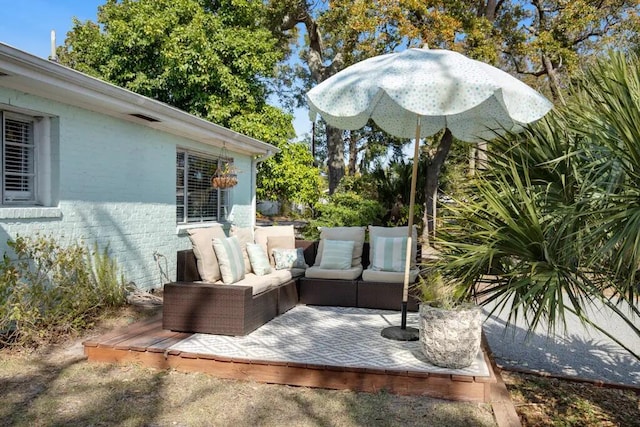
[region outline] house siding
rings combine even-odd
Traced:
[[[81,240],[92,247],[95,241],[102,248],[108,245],[110,252],[123,270],[126,280],[144,289],[159,288],[165,282],[164,275],[175,281],[176,251],[191,247],[185,229],[176,226],[176,148],[181,147],[215,155],[220,154],[220,148],[209,146],[192,140],[181,138],[135,123],[11,90],[0,88],[0,104],[8,104],[54,116],[52,120],[52,161],[50,177],[53,206],[28,208],[0,207],[0,251],[9,251],[6,241],[20,235],[52,235],[64,244]],[[251,157],[232,152],[227,144],[227,150],[242,172],[238,177],[239,184],[232,190],[230,220],[241,226],[252,226],[253,201],[252,162]]]

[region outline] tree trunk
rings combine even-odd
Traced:
[[[439,177],[442,166],[450,150],[453,140],[452,134],[449,129],[446,129],[439,144],[436,152],[432,159],[429,159],[426,173],[425,196],[425,207],[423,219],[424,223],[423,238],[423,243],[428,244],[435,237],[436,223],[436,209],[438,185]]]
[[[357,170],[357,166],[358,146],[357,144],[359,135],[354,132],[350,132],[349,145],[349,151],[348,172],[349,176],[355,176]]]
[[[342,138],[343,131],[341,130],[327,125],[326,130],[328,145],[327,143],[328,155],[327,160],[329,184],[329,195],[333,194],[339,183],[345,173],[344,152],[344,142]]]
[[[549,78],[549,83],[552,97],[555,101],[559,101],[562,105],[566,105],[561,91],[559,77],[558,79],[557,73],[553,64],[551,60],[547,55],[543,54],[542,59],[543,65],[546,73]]]

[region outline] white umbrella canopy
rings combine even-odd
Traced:
[[[318,114],[330,125],[340,129],[353,130],[363,128],[370,118],[384,131],[396,137],[414,138],[418,116],[421,122],[420,138],[430,136],[447,127],[456,138],[464,141],[477,142],[491,138],[505,130],[518,131],[522,125],[538,120],[550,110],[553,105],[546,98],[519,80],[501,70],[453,51],[421,48],[413,48],[397,53],[392,53],[367,59],[348,67],[319,84],[306,93],[312,119]]]
[[[552,107],[552,102],[516,78],[494,67],[452,51],[423,48],[413,48],[400,52],[369,58],[344,69],[316,86],[306,94],[312,121],[319,115],[330,125],[340,129],[353,130],[363,128],[370,118],[384,131],[396,137],[415,138],[414,153],[409,209],[409,223],[405,267],[402,312],[401,328],[391,327],[382,332],[388,338],[403,340],[417,340],[417,330],[406,327],[406,317],[412,233],[420,138],[428,137],[446,128],[440,147],[446,146],[439,160],[443,162],[451,142],[451,134],[462,141],[483,142],[507,131],[518,132],[526,124],[542,118]]]

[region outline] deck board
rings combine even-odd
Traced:
[[[421,372],[406,370],[391,370],[318,365],[290,362],[278,362],[250,359],[243,359],[173,350],[169,348],[192,334],[162,330],[161,317],[155,317],[83,342],[84,348],[89,361],[117,363],[140,363],[149,367],[161,369],[172,369],[189,372],[201,372],[228,379],[253,380],[258,382],[335,389],[346,389],[369,392],[385,391],[405,395],[421,395],[452,400],[487,402],[491,395],[491,388],[497,380],[493,369],[489,363],[490,377],[480,377]]]

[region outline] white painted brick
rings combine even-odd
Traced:
[[[186,233],[177,233],[175,202],[175,170],[176,146],[219,154],[219,149],[204,146],[135,124],[31,96],[20,95],[22,107],[58,116],[60,141],[59,153],[60,201],[58,206],[53,208],[0,208],[0,252],[7,249],[5,241],[18,235],[29,235],[38,231],[44,235],[53,235],[63,243],[83,239],[91,248],[96,241],[102,247],[108,245],[112,254],[125,273],[126,280],[135,282],[141,288],[157,288],[162,286],[159,269],[153,257],[154,251],[166,257],[169,279],[174,281],[176,272],[176,251],[191,247]],[[232,193],[232,210],[239,225],[252,225],[251,159],[247,156],[236,155],[236,164],[242,172],[239,176],[239,183]],[[0,88],[0,103],[16,102],[18,93]]]

